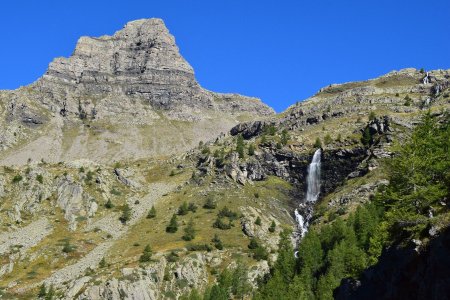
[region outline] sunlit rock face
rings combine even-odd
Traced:
[[[115,93],[129,95],[138,95],[148,100],[150,104],[156,107],[169,108],[177,102],[189,98],[195,98],[195,104],[207,104],[211,101],[202,90],[195,79],[193,69],[180,54],[174,38],[160,19],[145,19],[131,22],[111,36],[103,36],[98,38],[88,37],[81,37],[72,56],[68,58],[56,58],[49,66],[48,70],[39,83],[44,90],[62,92],[75,92],[92,95],[107,93]]]

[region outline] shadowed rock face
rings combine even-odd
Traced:
[[[345,279],[341,282],[341,286],[335,290],[335,299],[449,299],[450,295],[450,276],[448,272],[450,268],[450,230],[447,229],[438,237],[430,242],[427,249],[418,254],[414,249],[417,245],[411,245],[405,248],[393,246],[382,254],[377,264],[371,267],[364,272],[360,281],[351,279]]]

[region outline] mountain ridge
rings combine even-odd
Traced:
[[[270,116],[274,111],[258,99],[234,94],[220,94],[205,90],[196,81],[193,69],[181,55],[173,37],[160,19],[143,19],[128,23],[113,35],[96,38],[80,37],[73,54],[67,58],[57,58],[51,62],[46,73],[31,85],[12,91],[2,91],[2,119],[3,131],[0,130],[0,150],[0,161],[11,164],[16,163],[25,164],[29,157],[53,162],[87,158],[103,162],[125,158],[152,157],[182,152],[229,129],[240,121],[258,116]],[[172,130],[178,137],[173,139],[170,134]],[[87,143],[84,150],[79,143]]]

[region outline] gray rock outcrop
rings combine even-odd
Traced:
[[[46,74],[33,85],[54,102],[55,108],[63,117],[71,114],[90,119],[101,118],[103,114],[101,105],[96,104],[95,97],[103,97],[107,95],[122,95],[130,101],[143,100],[156,109],[161,109],[169,112],[172,117],[177,117],[176,112],[180,113],[179,117],[186,117],[186,108],[188,113],[196,109],[217,109],[229,111],[239,111],[245,107],[246,103],[235,106],[233,102],[228,106],[218,102],[231,102],[240,96],[216,94],[209,92],[201,88],[195,78],[193,69],[189,64],[180,54],[174,38],[170,33],[161,19],[143,19],[130,22],[112,36],[90,37],[80,37],[73,54],[70,58],[57,58],[50,64]],[[266,115],[274,113],[271,109],[259,102],[248,98],[240,97],[243,102],[253,102],[250,110],[256,109],[258,114]],[[86,94],[90,99],[81,100]]]

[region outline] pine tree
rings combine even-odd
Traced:
[[[208,197],[204,205],[203,204],[203,208],[208,209],[215,209],[216,207],[216,203],[214,201],[211,197]]]
[[[99,263],[99,267],[102,268],[106,267],[107,263],[106,265],[106,261],[104,257],[103,257]]]
[[[268,231],[272,233],[275,232],[276,226],[276,224],[274,220],[273,220],[271,224],[271,225],[268,230],[270,230]]]
[[[248,154],[249,156],[253,156],[255,153],[255,147],[253,143],[251,143],[248,148]]]
[[[122,214],[119,220],[124,224],[130,220],[131,216],[131,209],[128,204],[125,204],[122,209]]]
[[[255,221],[255,224],[259,226],[261,226],[261,218],[258,216]]]
[[[191,218],[188,223],[187,225],[184,229],[184,235],[182,236],[183,240],[188,241],[190,241],[194,239],[195,237],[195,231],[193,219]]]
[[[174,213],[170,221],[168,226],[166,228],[166,232],[171,233],[175,233],[178,229],[178,225],[176,213],[175,215]]]
[[[152,207],[148,213],[147,216],[148,219],[155,218],[156,216],[156,210],[154,206],[152,206]]]
[[[285,129],[283,129],[281,136],[281,143],[282,145],[286,145],[289,141],[290,137],[287,130]]]
[[[372,135],[371,135],[369,127],[366,127],[363,132],[361,139],[362,144],[366,146],[370,145],[372,141]]]
[[[46,293],[46,288],[45,284],[42,284],[39,289],[38,296],[40,298],[42,298],[46,296],[47,292]]]
[[[261,142],[259,143],[263,144],[267,143],[267,138],[265,133],[263,134],[262,134],[261,138]]]
[[[245,148],[243,136],[242,135],[238,135],[237,139],[236,152],[238,153],[239,157],[240,158],[244,158],[244,148]]]
[[[188,206],[188,210],[194,213],[196,212],[198,207],[197,206],[195,203],[191,202],[190,202]]]
[[[45,297],[45,300],[53,300],[53,299],[55,295],[55,293],[53,285],[51,285]]]
[[[149,262],[151,259],[153,252],[152,254],[152,250],[149,244],[147,244],[144,249],[142,255],[140,256],[139,261],[142,263]]]
[[[114,207],[114,206],[111,200],[109,198],[105,205],[105,208],[110,209]]]
[[[188,205],[186,201],[184,201],[180,207],[178,209],[178,215],[185,215],[189,212],[189,208]]]
[[[216,233],[211,241],[213,242],[216,249],[221,250],[223,249],[223,245],[221,240],[217,234]]]

